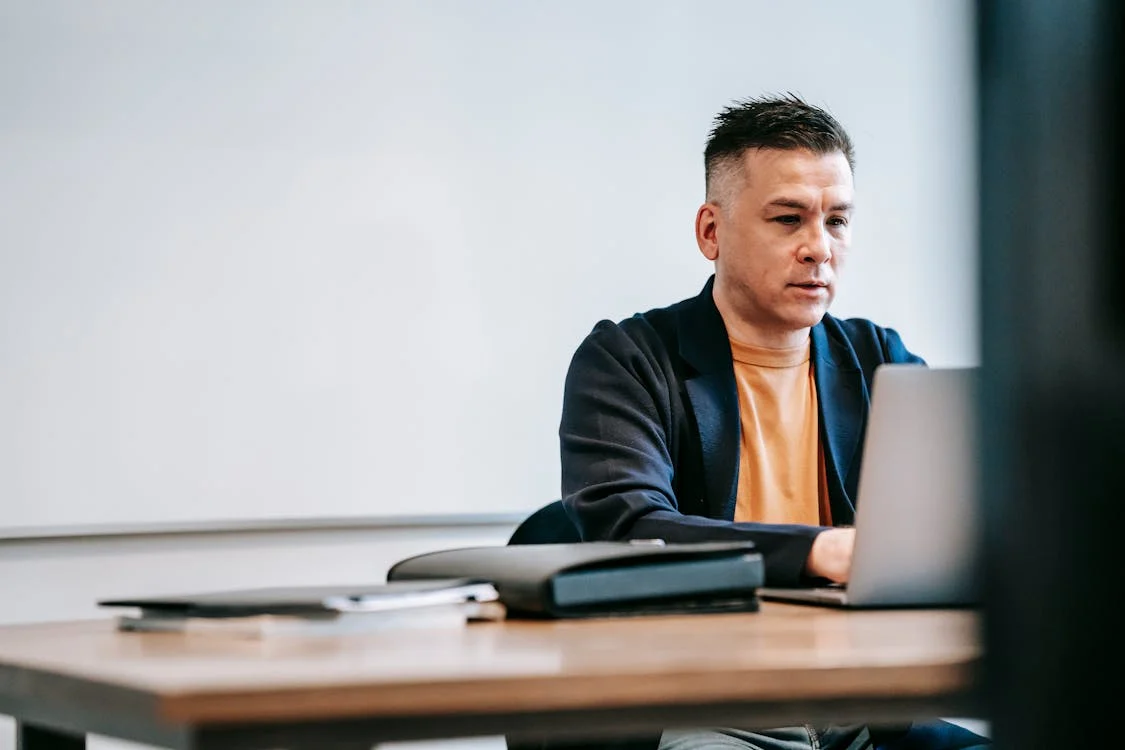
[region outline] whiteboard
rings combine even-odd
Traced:
[[[703,191],[702,148],[714,113],[736,97],[789,90],[834,111],[856,141],[858,206],[852,256],[835,313],[866,316],[899,329],[909,346],[935,363],[962,364],[976,358],[972,61],[969,4],[944,0],[786,4],[763,2],[393,2],[0,1],[0,529],[526,512],[558,496],[557,430],[563,381],[571,353],[594,324],[697,294],[711,270],[694,245],[692,222]]]

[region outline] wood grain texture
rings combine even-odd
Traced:
[[[149,705],[156,715],[143,718],[184,726],[369,717],[433,717],[490,713],[514,714],[651,706],[863,700],[940,699],[970,692],[980,656],[977,615],[963,609],[848,612],[763,602],[762,611],[754,614],[628,618],[576,621],[481,623],[460,629],[404,630],[331,638],[254,641],[170,634],[116,633],[110,620],[0,628],[0,702],[54,701],[64,694],[70,703],[95,700],[108,711],[137,711]],[[114,693],[151,696],[152,701],[112,703]]]

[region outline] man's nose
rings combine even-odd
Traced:
[[[819,265],[828,262],[832,256],[830,238],[826,228],[822,226],[812,226],[800,251],[802,262]]]

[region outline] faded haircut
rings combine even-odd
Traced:
[[[704,151],[707,201],[723,205],[730,197],[729,193],[742,175],[742,158],[747,150],[755,148],[786,150],[805,149],[817,154],[843,153],[854,173],[854,149],[850,138],[840,123],[824,110],[807,103],[792,93],[781,96],[768,96],[737,101],[722,110],[715,118]]]

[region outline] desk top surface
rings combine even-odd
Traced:
[[[69,701],[96,700],[105,707],[143,704],[161,720],[194,725],[240,721],[487,712],[495,709],[539,711],[710,701],[776,701],[947,695],[970,690],[980,655],[977,614],[964,610],[839,611],[765,602],[760,613],[629,618],[575,621],[475,623],[462,628],[388,631],[338,637],[247,639],[164,633],[119,633],[108,620],[0,627],[0,702],[44,699],[64,693]]]

